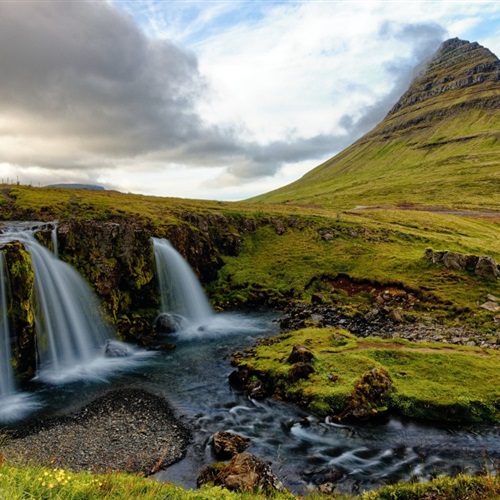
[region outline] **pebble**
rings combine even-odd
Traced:
[[[140,389],[120,389],[114,390],[84,406],[74,414],[37,421],[14,431],[3,440],[0,452],[10,461],[21,464],[31,462],[42,466],[63,468],[75,471],[87,470],[95,472],[123,471],[142,474],[147,476],[167,467],[182,458],[190,438],[190,430],[176,419],[167,403],[163,398]]]

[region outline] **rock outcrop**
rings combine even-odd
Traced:
[[[428,248],[425,253],[426,258],[435,264],[441,264],[448,269],[458,271],[468,270],[479,276],[492,281],[497,279],[500,275],[500,266],[498,262],[491,257],[487,256],[467,255],[456,252],[446,251],[434,251]]]

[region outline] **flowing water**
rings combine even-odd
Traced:
[[[120,349],[129,351],[130,358],[111,358],[105,356],[105,346],[110,340],[115,342],[113,332],[103,317],[97,298],[81,276],[71,266],[57,258],[57,239],[53,229],[52,237],[55,253],[51,252],[36,240],[35,233],[42,229],[47,229],[47,225],[42,223],[9,222],[4,224],[0,238],[0,246],[15,241],[21,242],[30,254],[34,275],[35,322],[37,341],[37,379],[54,383],[105,377],[123,365],[131,364],[137,350],[123,344]],[[21,418],[28,412],[36,408],[37,404],[31,395],[17,392],[14,384],[10,354],[10,334],[8,330],[7,305],[7,296],[4,275],[0,273],[0,346],[1,350],[0,365],[0,395],[1,399],[0,421],[9,421]]]
[[[354,492],[401,480],[428,479],[439,474],[453,474],[460,471],[471,473],[494,467],[500,459],[500,426],[494,425],[470,428],[454,426],[431,426],[403,419],[392,419],[384,423],[360,425],[340,425],[315,418],[293,405],[273,400],[254,401],[229,386],[228,376],[233,369],[230,364],[231,352],[253,345],[259,338],[278,333],[279,327],[274,314],[214,314],[201,291],[202,299],[197,298],[201,289],[189,267],[189,280],[184,273],[187,265],[165,240],[153,240],[162,290],[163,309],[184,315],[192,322],[182,332],[165,338],[166,343],[176,342],[177,348],[172,351],[151,355],[139,352],[130,358],[110,359],[110,363],[116,363],[106,377],[97,378],[88,373],[84,381],[71,381],[58,385],[47,385],[45,377],[35,383],[34,391],[41,409],[30,418],[38,418],[43,414],[63,414],[75,409],[112,388],[129,387],[142,388],[164,396],[172,405],[179,419],[193,428],[193,439],[183,460],[156,475],[157,480],[169,481],[194,489],[200,469],[215,460],[209,440],[216,431],[232,431],[250,438],[252,443],[248,451],[271,463],[275,472],[286,486],[299,493],[323,482],[335,482],[339,491]],[[64,323],[76,339],[55,341],[57,345],[49,349],[47,364],[52,368],[59,365],[63,373],[68,370],[66,357],[78,365],[80,358],[71,357],[78,351],[91,365],[98,356],[95,349],[106,339],[105,327],[87,324],[84,317],[76,322],[84,324],[91,344],[81,347],[72,322]],[[38,243],[29,235],[22,240],[31,253],[36,273],[61,274],[61,281],[70,281],[80,294],[85,292],[73,283],[74,275],[47,250],[38,248]],[[47,290],[37,282],[38,295],[56,295],[57,302],[69,310],[73,308],[59,292]],[[61,311],[52,309],[49,305],[42,315],[50,323],[45,329],[60,330],[59,320],[50,319]],[[163,295],[165,284],[171,284],[180,279],[180,299],[167,292]],[[176,262],[174,268],[183,270],[180,275],[168,268],[165,255]],[[193,300],[198,304],[193,310],[182,304]],[[52,342],[51,333],[44,332],[47,343]],[[72,295],[72,302],[80,305],[80,298]],[[43,280],[52,283],[52,276],[44,276]]]
[[[214,313],[197,278],[189,265],[166,239],[153,238],[154,250],[161,302],[162,312],[176,313],[184,318],[193,326],[203,325]]]

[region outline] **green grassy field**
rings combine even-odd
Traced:
[[[388,411],[410,417],[432,420],[465,422],[500,421],[500,352],[493,350],[452,346],[435,343],[414,343],[399,339],[386,340],[378,338],[360,339],[344,331],[330,328],[308,328],[289,333],[285,333],[270,342],[264,342],[257,346],[251,354],[236,358],[238,365],[249,370],[263,380],[271,380],[276,395],[293,401],[306,402],[310,410],[321,415],[341,416],[349,404],[361,405],[366,403],[357,401],[357,388],[366,392],[368,417]],[[364,374],[374,369],[384,369],[393,384],[381,409],[369,401],[373,383],[365,386],[360,382]],[[304,346],[314,354],[311,364],[314,371],[310,376],[296,380],[293,376],[294,365],[286,361],[295,345]]]

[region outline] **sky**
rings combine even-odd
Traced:
[[[500,1],[455,1],[201,0],[0,0],[0,181],[40,186],[57,183],[96,184],[121,191],[160,196],[222,200],[242,200],[286,185],[345,148],[377,124],[409,86],[419,64],[430,58],[444,40],[455,37],[478,42],[500,56]]]

